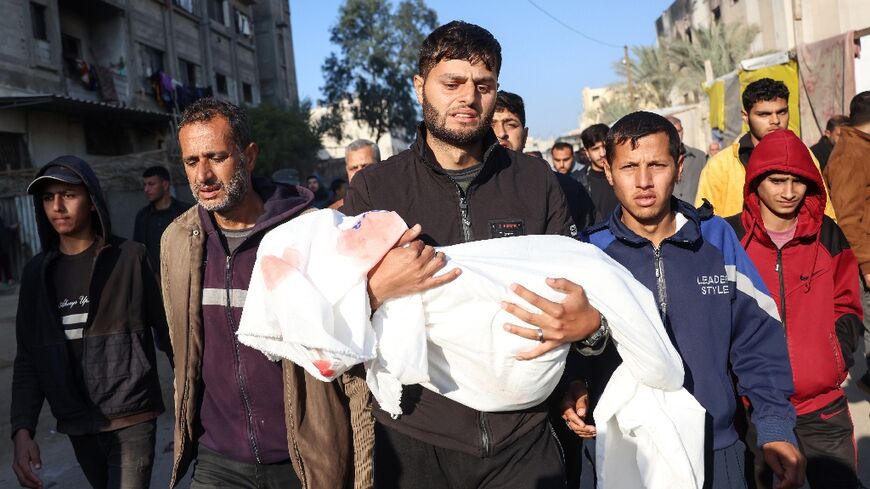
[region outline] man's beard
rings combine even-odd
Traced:
[[[245,162],[242,160],[238,162],[236,169],[228,183],[227,183],[218,180],[225,193],[223,200],[215,202],[203,202],[199,197],[199,189],[205,185],[212,185],[211,181],[205,184],[193,183],[190,185],[192,193],[198,204],[210,212],[224,212],[234,209],[244,198],[248,190],[247,179],[247,173],[245,169]]]
[[[433,137],[445,143],[455,147],[466,147],[482,140],[491,128],[492,119],[494,115],[494,110],[488,114],[481,114],[480,121],[477,127],[460,130],[448,129],[446,125],[447,114],[440,114],[435,107],[430,104],[424,93],[422,101],[424,121],[427,130]]]

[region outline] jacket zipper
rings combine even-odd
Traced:
[[[777,260],[775,270],[778,274],[780,298],[780,302],[781,318],[784,330],[786,326],[786,310],[785,295],[784,278],[782,258],[782,252],[781,248],[777,248]]]
[[[483,457],[489,457],[491,454],[491,435],[490,431],[489,426],[486,419],[486,413],[482,412],[478,412],[478,419],[481,438],[482,449],[483,453]]]
[[[459,193],[459,203],[462,229],[464,242],[469,242],[473,240],[471,224],[467,194],[462,192],[461,187],[460,189],[457,184],[457,189]]]
[[[654,251],[654,265],[657,284],[657,291],[660,314],[664,322],[667,312],[667,294],[661,250],[661,246],[658,247],[653,247]]]
[[[226,309],[227,323],[231,335],[233,339],[234,352],[237,368],[237,379],[239,383],[242,399],[246,415],[247,428],[249,439],[253,453],[258,464],[262,463],[261,460],[258,445],[254,431],[254,421],[249,399],[247,393],[245,380],[241,373],[240,366],[241,361],[238,342],[233,332],[234,321],[232,315],[232,298],[231,275],[231,256],[226,256],[225,281],[225,288],[227,303]]]

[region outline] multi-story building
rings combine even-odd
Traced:
[[[35,168],[62,154],[75,154],[93,163],[108,193],[117,230],[124,235],[132,232],[132,212],[146,203],[140,191],[139,175],[146,165],[163,164],[178,172],[178,165],[168,165],[174,150],[174,124],[181,109],[195,99],[208,94],[239,104],[256,105],[265,100],[278,105],[296,105],[298,101],[288,1],[277,0],[0,0],[0,31],[5,39],[0,45],[0,216],[7,222],[27,221],[27,199],[20,198]],[[23,232],[22,241],[35,251],[35,236]]]
[[[751,47],[752,52],[787,51],[800,44],[813,43],[849,31],[857,31],[862,35],[867,35],[870,27],[870,11],[865,0],[675,0],[671,5],[656,21],[656,30],[659,39],[681,38],[691,40],[693,28],[710,26],[714,21],[726,24],[753,24],[759,27],[760,33]]]

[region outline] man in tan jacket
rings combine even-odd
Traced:
[[[187,108],[178,127],[183,165],[197,204],[174,221],[163,234],[161,248],[162,289],[175,358],[175,451],[170,487],[175,487],[194,461],[191,488],[215,487],[336,489],[372,487],[371,448],[373,444],[373,426],[365,383],[360,376],[347,374],[330,384],[315,379],[290,362],[271,362],[261,353],[237,342],[236,334],[260,239],[267,231],[309,209],[314,196],[307,189],[251,177],[259,149],[252,140],[244,111],[234,105],[208,98],[199,100]]]
[[[870,91],[865,91],[855,96],[850,103],[850,125],[842,127],[840,138],[832,153],[825,171],[833,204],[837,211],[838,223],[846,236],[859,264],[863,288],[862,298],[865,334],[865,352],[868,371],[858,382],[858,386],[870,393],[870,353],[870,313]]]

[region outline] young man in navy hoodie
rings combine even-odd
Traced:
[[[790,399],[797,413],[796,433],[807,461],[807,478],[812,488],[857,488],[856,451],[853,426],[845,394],[840,385],[846,379],[858,338],[862,332],[860,294],[855,278],[858,273],[856,258],[839,226],[823,213],[827,198],[821,176],[816,169],[809,151],[794,133],[784,129],[769,134],[757,144],[749,160],[744,189],[744,211],[728,219],[776,302],[784,327],[792,368],[795,391]],[[760,489],[773,487],[771,468],[755,454],[755,481]],[[754,438],[754,430],[750,429],[747,442]]]
[[[156,279],[142,244],[113,236],[106,202],[96,176],[86,162],[73,156],[61,156],[42,167],[28,189],[33,199],[43,251],[30,260],[23,271],[16,323],[17,349],[13,373],[11,419],[14,448],[13,469],[22,487],[41,488],[45,482],[33,471],[42,467],[39,448],[34,437],[43,403],[46,399],[57,422],[57,431],[68,435],[82,470],[93,488],[148,488],[154,457],[156,419],[164,410],[155,357],[153,329],[160,345],[169,345],[165,319]]]
[[[737,378],[737,394],[748,396],[755,408],[752,419],[759,431],[758,444],[781,481],[779,489],[798,488],[804,483],[804,463],[794,435],[795,412],[787,397],[793,392],[790,367],[781,325],[775,306],[758,274],[728,224],[706,207],[698,209],[671,196],[682,169],[679,164],[680,138],[674,126],[663,117],[647,112],[635,112],[620,119],[610,130],[606,139],[606,175],[620,203],[608,219],[588,230],[588,240],[629,269],[637,280],[646,285],[655,295],[665,326],[685,364],[684,386],[708,412],[706,488],[745,488],[743,469],[744,448],[734,427],[735,396],[731,373]]]

